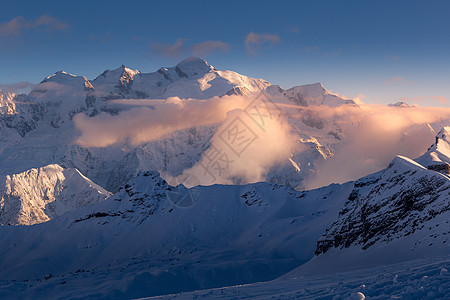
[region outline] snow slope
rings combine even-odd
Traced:
[[[401,299],[448,299],[450,295],[450,256],[439,257],[415,260],[391,265],[337,273],[330,273],[306,277],[285,278],[272,281],[241,285],[154,297],[142,299],[267,299]]]
[[[449,177],[428,169],[405,157],[397,157],[385,170],[344,185],[333,185],[316,190],[301,192],[274,184],[260,183],[242,186],[225,186],[217,185],[187,189],[182,186],[171,187],[154,172],[143,173],[103,202],[73,211],[51,221],[31,227],[8,227],[0,232],[0,283],[4,288],[6,297],[42,295],[49,297],[81,297],[120,298],[139,297],[248,283],[272,279],[285,273],[297,265],[301,266],[285,275],[279,280],[267,283],[225,288],[171,296],[166,298],[225,297],[262,297],[275,296],[283,298],[347,297],[357,292],[382,298],[387,295],[420,295],[433,298],[448,295],[450,289],[444,283],[439,290],[438,284],[446,282],[448,262]]]
[[[187,189],[182,186],[172,188],[154,172],[143,173],[106,200],[100,203],[69,212],[48,222],[29,227],[3,227],[0,231],[0,283],[4,288],[6,298],[18,296],[75,297],[139,297],[274,279],[312,257],[316,241],[337,213],[351,189],[351,185],[334,185],[321,189],[308,192],[299,192],[279,185],[262,183],[240,186],[227,186],[217,185]],[[185,206],[180,203],[187,200],[196,205]],[[33,284],[27,287],[22,284],[27,281]]]
[[[65,169],[55,164],[36,169],[31,169],[23,173],[6,175],[2,176],[0,180],[0,225],[31,225],[47,221],[66,212],[74,209],[103,201],[111,194],[84,176],[76,169]]]
[[[346,201],[336,218],[318,241],[314,257],[303,265],[273,281],[235,286],[156,297],[158,299],[248,299],[265,299],[269,298],[286,299],[362,299],[368,297],[375,299],[397,298],[414,299],[447,299],[450,295],[449,275],[450,197],[450,178],[444,174],[426,168],[409,158],[397,156],[386,169],[351,183],[352,189],[346,196]],[[437,135],[436,144],[429,149],[428,153],[417,160],[421,161],[432,153],[439,152],[439,158],[445,161],[450,157],[443,154],[446,144],[446,128]]]
[[[280,92],[288,99],[294,103],[300,106],[323,105],[335,107],[345,104],[353,105],[358,106],[354,101],[342,99],[342,98],[329,92],[323,87],[321,83],[316,83],[307,85],[297,86]]]

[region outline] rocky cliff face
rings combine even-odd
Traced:
[[[430,226],[442,226],[437,230],[431,233],[444,239],[450,232],[448,224],[435,224],[436,220],[447,216],[447,221],[450,211],[450,178],[437,172],[430,170],[407,158],[398,156],[386,169],[375,174],[362,178],[354,183],[354,188],[349,196],[344,208],[340,211],[338,219],[331,225],[317,243],[316,256],[326,252],[331,248],[347,248],[351,246],[359,247],[364,250],[375,244],[387,244],[394,240],[414,234],[416,231],[425,230]]]
[[[15,130],[21,137],[23,137],[32,130],[36,129],[45,112],[45,108],[43,105],[31,102],[28,96],[23,94],[3,93],[0,90],[0,128],[7,128]]]

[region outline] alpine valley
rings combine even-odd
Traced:
[[[71,298],[122,299],[159,296],[163,298],[254,298],[345,299],[384,298],[448,299],[450,295],[450,131],[450,108],[430,108],[399,103],[387,105],[370,105],[329,92],[319,83],[297,86],[286,90],[261,79],[250,78],[232,71],[220,71],[201,58],[191,57],[174,66],[146,74],[123,66],[113,70],[107,70],[93,80],[60,71],[47,77],[27,94],[0,93],[0,299]]]

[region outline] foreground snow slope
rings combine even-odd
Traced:
[[[274,297],[278,299],[314,299],[318,298],[349,299],[362,299],[363,295],[375,299],[396,298],[419,299],[447,299],[450,295],[449,275],[450,231],[450,177],[431,168],[427,169],[415,161],[398,155],[386,169],[355,181],[345,203],[336,219],[317,242],[316,254],[311,260],[275,281],[165,296],[161,299],[191,299],[206,298],[210,299],[245,298],[265,299]],[[440,161],[447,161],[449,157],[445,154],[448,144],[444,129],[437,136],[436,142],[419,161],[433,153],[439,152]]]
[[[137,177],[115,194],[103,202],[73,211],[48,222],[29,227],[3,227],[0,231],[0,278],[5,285],[9,285],[9,295],[44,295],[54,297],[90,296],[109,297],[116,295],[131,297],[154,295],[274,279],[298,265],[304,263],[313,256],[316,241],[334,218],[351,190],[351,184],[335,185],[308,192],[299,192],[279,185],[262,183],[240,186],[226,186],[216,185],[188,190],[182,186],[175,188],[171,187],[155,173],[145,173]],[[21,284],[26,279],[33,285],[26,288]],[[95,290],[89,287],[97,283]]]
[[[156,297],[144,298],[144,299],[265,299],[365,299],[406,299],[448,299],[450,295],[450,256],[445,256],[422,259],[384,266],[374,267],[359,270],[336,273],[328,273],[314,276],[279,279],[273,281],[234,286],[184,293]]]
[[[76,169],[65,169],[55,164],[36,169],[31,169],[23,173],[0,176],[0,225],[30,225],[47,221],[66,212],[74,209],[103,201],[111,194],[84,176]]]

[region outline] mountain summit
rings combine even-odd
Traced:
[[[175,70],[177,70],[181,71],[179,75],[181,76],[179,77],[187,76],[185,77],[203,75],[211,71],[211,70],[216,71],[218,70],[213,67],[214,66],[209,65],[207,61],[203,59],[196,57],[189,57],[176,65]]]
[[[438,171],[444,174],[450,175],[450,126],[445,126],[436,136],[435,143],[428,149],[426,153],[417,159],[415,160],[429,169],[432,170]]]

